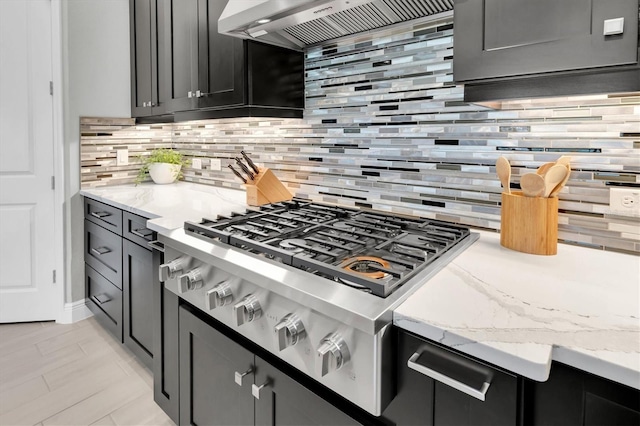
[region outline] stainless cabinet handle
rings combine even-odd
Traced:
[[[485,402],[486,394],[490,386],[490,382],[485,381],[481,387],[481,389],[477,389],[443,374],[416,362],[421,354],[418,351],[411,356],[407,362],[408,367],[422,374],[473,397]]]
[[[98,302],[99,304],[103,304],[110,301],[112,299],[105,294],[98,294],[93,296],[92,296],[94,300]]]
[[[148,237],[149,236],[154,232],[146,228],[139,228],[141,229],[137,229],[131,230],[131,233],[139,237],[144,238]]]
[[[193,93],[194,92],[190,91],[188,93],[188,98],[192,98],[193,97]]]
[[[162,253],[164,253],[165,252],[164,245],[157,240],[155,240],[147,243],[147,246]]]
[[[97,248],[92,248],[90,249],[92,253],[99,256],[100,255],[105,254],[111,252],[111,249],[110,249],[106,247],[99,247]]]
[[[253,373],[253,367],[251,367],[243,373],[235,372],[234,371],[234,376],[235,382],[237,385],[242,386],[244,377],[248,375],[249,374]]]
[[[197,90],[196,93],[196,97],[200,97],[202,96],[202,92],[199,90]]]
[[[260,393],[263,388],[270,385],[270,380],[267,379],[262,385],[258,386],[256,384],[252,384],[252,395],[253,395],[255,399],[260,399]]]
[[[90,215],[96,217],[96,218],[101,219],[105,217],[109,216],[112,214],[109,212],[90,212]]]

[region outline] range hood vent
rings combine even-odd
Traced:
[[[307,46],[348,35],[366,31],[397,23],[453,10],[453,0],[230,0],[219,20],[219,32],[223,34],[260,41],[298,50],[302,50]]]

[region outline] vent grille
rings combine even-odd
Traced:
[[[323,17],[282,29],[287,33],[307,45],[313,44],[389,25],[398,22],[410,20],[448,11],[453,10],[453,0],[378,0]]]
[[[345,34],[360,32],[392,24],[393,22],[390,18],[386,16],[373,4],[366,4],[331,15],[326,18],[345,29]]]
[[[382,0],[391,10],[404,20],[413,19],[452,10],[453,10],[453,0]]]

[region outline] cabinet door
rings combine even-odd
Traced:
[[[146,116],[151,114],[152,90],[152,66],[151,49],[152,51],[151,10],[152,0],[130,0],[130,26],[131,48],[130,61],[131,59],[131,109],[132,117]]]
[[[219,34],[218,29],[218,20],[228,1],[214,0],[198,0],[199,18],[198,54],[200,60],[198,70],[198,84],[197,88],[201,93],[198,99],[198,108],[230,106],[244,104],[245,88],[244,51],[243,40],[236,37],[232,37]]]
[[[255,399],[255,425],[289,425],[293,426],[306,425],[360,425],[358,422],[267,362],[256,355],[256,369],[254,395],[260,397]]]
[[[483,0],[457,0],[455,4],[454,23],[454,77],[456,81],[469,81],[489,78],[522,75],[638,63],[637,41],[638,33],[638,0],[613,0],[609,1],[589,0]],[[603,36],[604,20],[624,17],[624,32],[619,35]]]
[[[253,384],[253,374],[249,373],[243,377],[242,386],[235,383],[235,373],[241,374],[253,368],[254,360],[253,354],[240,346],[199,318],[186,305],[179,308],[180,346],[180,424],[187,425],[249,425],[254,423],[254,406],[251,394],[251,384]]]
[[[168,55],[165,61],[165,72],[168,90],[167,111],[180,111],[194,109],[194,94],[197,87],[198,59],[198,0],[165,0],[163,4],[164,22],[171,31],[166,31],[164,35],[164,53]]]
[[[123,240],[123,335],[125,345],[146,365],[151,369],[153,353],[153,323],[149,320],[152,316],[154,278],[152,252],[128,240]]]
[[[154,277],[152,321],[154,329],[153,340],[153,350],[154,400],[176,424],[179,420],[179,392],[178,373],[179,369],[178,354],[179,349],[178,320],[179,299],[176,295],[165,288],[164,283],[160,282],[159,267],[164,262],[164,257],[161,251],[153,250],[153,269]]]

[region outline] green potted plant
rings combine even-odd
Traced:
[[[156,184],[168,184],[173,182],[177,179],[182,178],[181,167],[190,165],[190,161],[184,157],[181,153],[172,149],[160,148],[152,151],[150,155],[143,157],[141,155],[142,165],[136,178],[136,184],[141,182],[149,175]]]

